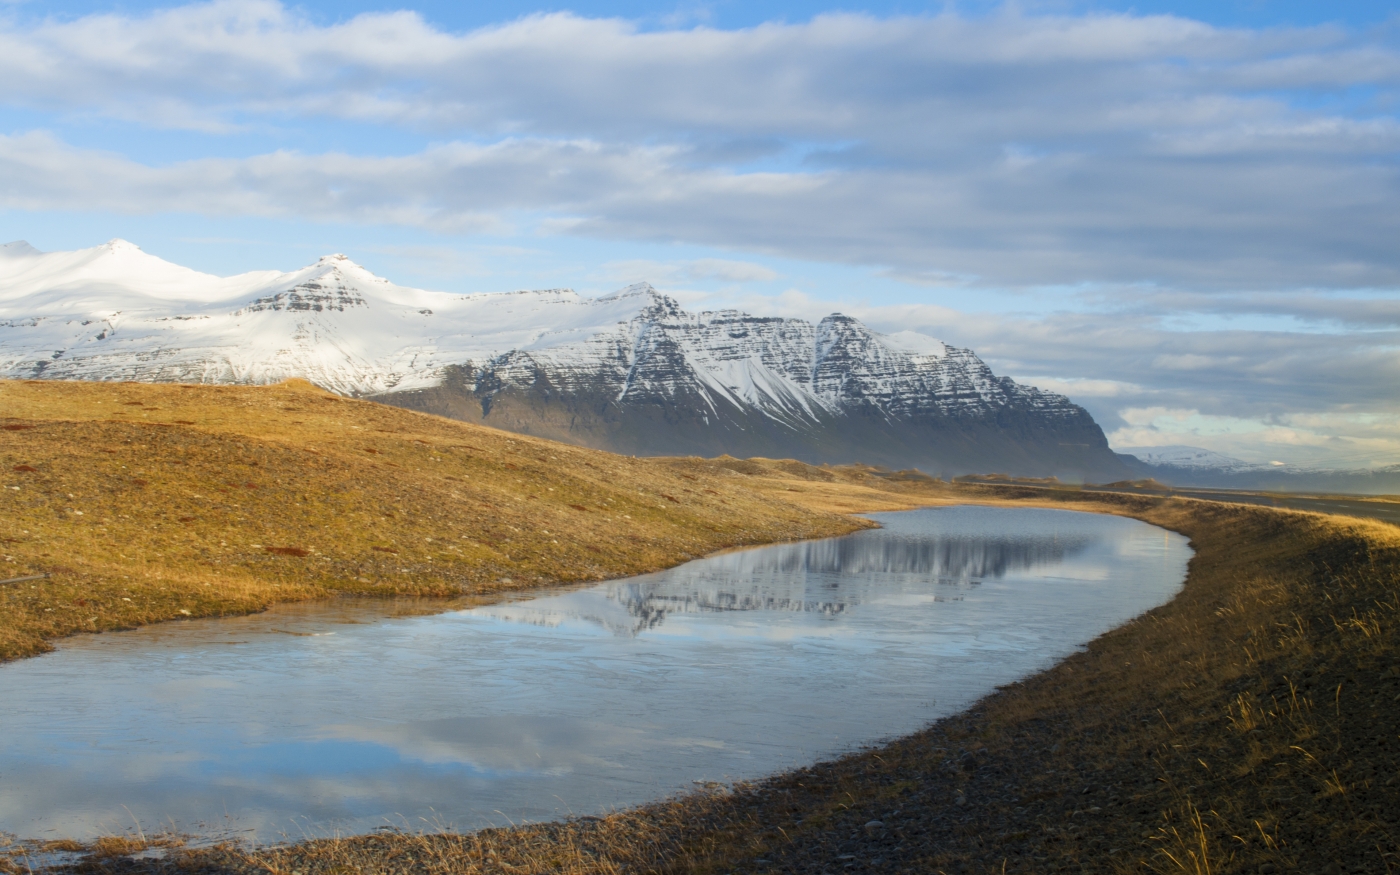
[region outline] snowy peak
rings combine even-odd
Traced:
[[[239,310],[239,314],[269,311],[311,312],[342,312],[349,308],[370,306],[366,296],[397,289],[388,280],[378,276],[341,254],[322,256],[316,263],[302,270],[278,277],[274,287],[291,285],[258,297]],[[415,294],[419,290],[401,290]]]
[[[25,258],[38,256],[44,254],[40,251],[32,246],[26,241],[21,240],[1,245],[0,246],[0,258]]]
[[[627,286],[614,292],[601,296],[600,300],[616,300],[635,297],[643,297],[655,299],[666,297],[647,282],[639,282]]]
[[[1198,447],[1181,445],[1169,445],[1165,446],[1137,447],[1122,448],[1120,452],[1134,456],[1148,465],[1195,469],[1208,469],[1226,471],[1242,471],[1268,468],[1272,466],[1247,462],[1221,453]]]
[[[450,365],[470,365],[487,394],[523,389],[544,380],[563,387],[589,385],[617,399],[696,397],[704,405],[736,404],[788,422],[863,405],[891,416],[958,407],[989,409],[1009,402],[1005,388],[969,350],[954,356],[940,341],[912,332],[882,336],[852,317],[834,313],[817,323],[729,311],[691,313],[645,281],[592,300],[563,289],[492,295],[457,296],[397,286],[337,252],[299,270],[215,277],[163,261],[127,241],[114,240],[87,250],[11,257],[9,271],[0,270],[0,328],[0,373],[13,376],[267,382],[298,376],[351,395],[436,385]]]
[[[649,321],[679,320],[687,316],[674,299],[660,292],[645,281],[631,285],[602,297],[597,300],[614,303],[634,303],[640,304],[639,317]]]
[[[304,271],[312,271],[324,276],[333,276],[337,282],[345,285],[388,286],[393,285],[386,279],[378,276],[343,254],[332,254],[320,258],[316,263]]]
[[[0,302],[30,298],[33,306],[45,298],[56,301],[67,298],[62,309],[72,312],[82,305],[96,312],[135,309],[147,306],[169,306],[168,302],[189,302],[208,303],[238,296],[281,275],[271,271],[222,278],[174,264],[147,253],[128,241],[115,239],[99,246],[75,251],[43,253],[26,244],[11,244],[21,255],[0,260]]]
[[[222,278],[171,264],[123,240],[75,252],[40,253],[23,243],[9,244],[0,259],[0,377],[266,384],[298,376],[339,393],[400,400],[451,387],[458,399],[438,411],[453,416],[498,416],[503,428],[527,428],[556,416],[569,424],[560,439],[636,428],[676,438],[655,450],[794,454],[792,439],[832,452],[864,435],[877,444],[918,446],[941,429],[960,429],[959,445],[971,454],[1004,429],[1045,441],[1051,455],[1073,446],[1114,459],[1093,419],[1066,398],[999,378],[973,353],[909,330],[883,336],[849,315],[834,313],[816,323],[729,310],[694,313],[645,282],[594,299],[563,289],[494,294],[455,295],[397,286],[337,252],[293,272],[263,271]],[[761,433],[773,442],[754,444]]]

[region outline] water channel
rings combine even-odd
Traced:
[[[1134,520],[1057,510],[952,507],[871,515],[885,527],[830,540],[778,545],[709,557],[663,572],[576,589],[529,593],[486,607],[420,616],[379,600],[288,606],[245,618],[191,621],[64,640],[54,653],[0,667],[0,831],[36,839],[167,829],[265,840],[370,830],[380,826],[469,828],[596,813],[685,791],[699,782],[754,778],[910,732],[967,706],[996,687],[1046,667],[1097,635],[1171,598],[1181,586],[1190,552],[1185,538]]]

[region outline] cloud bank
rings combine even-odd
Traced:
[[[925,272],[1002,286],[1092,282],[1150,282],[1195,289],[1351,288],[1398,285],[1400,123],[1386,108],[1400,77],[1400,52],[1388,39],[1323,28],[1268,31],[1226,30],[1167,16],[1028,17],[1009,12],[975,20],[951,15],[884,20],[845,14],[739,30],[638,31],[626,21],[543,14],[464,34],[441,33],[410,12],[362,15],[338,25],[316,26],[279,3],[231,0],[135,16],[101,15],[70,21],[11,22],[0,30],[0,73],[10,105],[217,131],[295,119],[327,118],[414,130],[445,143],[396,157],[275,153],[148,167],[23,138],[6,142],[5,168],[24,175],[25,185],[5,191],[7,205],[66,203],[83,192],[136,209],[377,214],[384,220],[459,231],[512,222],[517,211],[542,211],[577,232],[621,238],[673,239]],[[26,147],[50,153],[47,163],[25,158]]]

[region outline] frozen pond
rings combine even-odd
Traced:
[[[885,527],[831,540],[772,546],[697,560],[669,571],[572,590],[531,593],[497,605],[428,616],[395,616],[392,604],[367,601],[282,607],[254,617],[174,623],[130,632],[69,638],[53,653],[0,668],[0,830],[29,838],[86,837],[141,828],[253,835],[260,840],[370,830],[380,825],[472,827],[595,813],[687,790],[697,782],[753,778],[913,731],[1069,654],[1091,638],[1173,597],[1183,583],[1189,552],[1185,538],[1131,519],[1054,510],[955,507],[872,515]]]

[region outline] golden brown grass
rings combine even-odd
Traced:
[[[822,469],[786,461],[669,459],[637,464],[637,470],[740,501],[770,509],[786,502],[815,512],[888,509],[947,502],[1050,506],[1129,515],[1189,535],[1196,552],[1185,589],[1176,600],[1094,641],[1084,652],[1033,678],[1004,688],[966,712],[887,745],[722,793],[701,793],[607,816],[460,835],[427,831],[316,840],[275,848],[178,849],[158,865],[96,854],[73,867],[85,871],[159,870],[317,875],[346,872],[424,873],[817,872],[1386,872],[1400,859],[1400,530],[1383,523],[1212,502],[999,485],[946,484],[864,468]],[[394,450],[396,463],[407,469],[416,445]],[[1,867],[22,871],[19,853]]]
[[[50,572],[48,579],[0,586],[0,660],[42,652],[50,639],[75,632],[108,630],[167,620],[251,612],[276,602],[343,594],[483,596],[523,586],[624,576],[671,565],[725,547],[845,533],[861,522],[804,509],[737,484],[747,478],[727,471],[688,473],[655,463],[544,441],[336,396],[297,381],[266,388],[0,380],[0,579]]]
[[[753,459],[680,457],[655,459],[657,463],[680,473],[718,477],[738,474],[744,488],[822,513],[848,514],[903,510],[963,501],[964,492],[951,485],[914,472],[892,472],[864,465],[816,466],[793,460]]]

